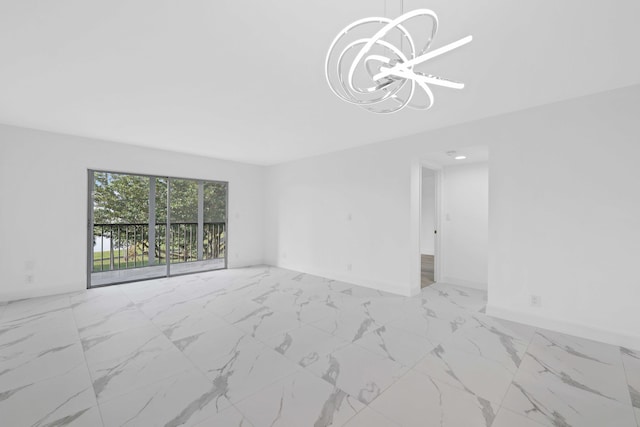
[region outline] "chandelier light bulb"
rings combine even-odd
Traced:
[[[429,47],[437,32],[438,24],[437,14],[428,9],[416,9],[394,19],[375,17],[360,19],[345,27],[335,38],[329,48],[325,61],[325,77],[332,92],[341,99],[376,113],[395,113],[407,107],[422,110],[431,108],[435,100],[429,85],[458,89],[464,88],[464,84],[440,77],[416,71],[417,66],[467,44],[473,40],[471,35],[439,48],[429,51]],[[419,50],[414,39],[407,29],[407,25],[420,19],[430,21],[430,34]]]

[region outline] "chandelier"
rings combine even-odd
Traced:
[[[430,85],[459,89],[463,89],[465,84],[415,70],[417,66],[471,42],[472,36],[468,36],[439,48],[432,50],[428,50],[437,33],[438,23],[437,15],[429,9],[416,9],[393,19],[381,17],[371,17],[358,20],[345,27],[335,38],[329,48],[325,62],[325,77],[332,92],[341,99],[375,113],[395,113],[407,107],[420,110],[427,110],[433,106],[434,98]],[[409,25],[420,25],[419,30],[427,29],[425,40],[419,47],[408,30]]]

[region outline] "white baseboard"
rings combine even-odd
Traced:
[[[488,287],[486,282],[479,282],[456,278],[455,277],[443,276],[438,282],[442,283],[446,283],[480,290],[487,291]]]
[[[520,312],[507,308],[488,304],[486,308],[486,314],[495,317],[499,318],[559,332],[566,334],[619,346],[635,349],[640,349],[640,336],[621,334],[615,331],[607,330],[594,327],[587,325],[574,323],[563,320],[556,319],[539,316],[531,313]]]
[[[49,296],[74,292],[81,292],[86,290],[86,284],[77,284],[75,285],[69,285],[46,287],[39,287],[25,288],[18,291],[13,291],[1,294],[0,297],[0,302],[7,302],[31,298]]]
[[[267,265],[262,258],[257,258],[253,259],[233,260],[229,259],[227,267],[228,269],[232,269],[248,267],[260,265]]]
[[[7,292],[0,292],[0,302],[6,302],[20,300],[30,298],[42,297],[55,295],[74,292],[79,292],[86,291],[87,289],[86,283],[78,283],[74,284],[68,284],[57,286],[49,286],[45,287],[39,286],[26,286],[18,290],[14,290]],[[252,261],[244,261],[235,263],[229,262],[229,269],[247,267],[257,265],[264,265],[263,259],[256,259]]]
[[[418,293],[412,293],[408,284],[403,288],[398,286],[398,282],[389,282],[379,281],[371,279],[359,277],[352,274],[344,274],[326,270],[317,269],[281,264],[274,264],[271,266],[296,271],[307,274],[309,274],[356,285],[381,291],[403,296],[413,296]]]

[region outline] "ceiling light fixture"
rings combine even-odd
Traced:
[[[451,150],[446,152],[447,156],[454,158],[456,160],[463,160],[467,158],[467,156],[459,154],[455,150]]]
[[[428,50],[436,34],[438,26],[437,14],[428,9],[416,9],[393,19],[381,17],[373,17],[357,20],[343,29],[332,42],[327,53],[325,63],[325,77],[330,88],[335,95],[347,102],[361,107],[375,113],[392,113],[397,112],[408,106],[413,109],[426,110],[432,107],[434,102],[434,95],[429,85],[458,89],[464,88],[464,84],[436,76],[416,71],[414,67],[469,43],[473,40],[470,35],[457,41],[431,51]],[[422,48],[418,48],[407,27],[415,21],[427,19],[431,24],[429,35]],[[362,35],[374,34],[368,38]]]

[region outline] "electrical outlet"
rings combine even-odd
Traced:
[[[29,260],[26,260],[24,266],[25,270],[24,283],[27,284],[32,284],[34,281],[34,279],[35,261],[31,259],[27,259]]]
[[[347,264],[347,271],[352,271],[352,264],[348,263],[350,264]]]
[[[347,217],[347,221],[351,221],[352,219],[352,214],[350,213],[348,213]]]
[[[282,258],[285,259],[287,258],[287,252],[283,252],[282,254]]]
[[[541,307],[541,297],[537,295],[530,295],[530,305],[533,307]]]

